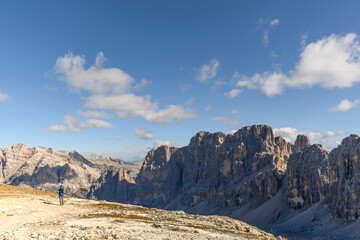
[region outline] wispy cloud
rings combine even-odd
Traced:
[[[263,44],[266,48],[269,44],[269,34],[272,29],[280,24],[280,20],[276,18],[272,18],[265,20],[263,18],[259,18],[258,22],[258,26],[263,30]]]
[[[234,98],[240,94],[243,90],[241,89],[234,89],[230,90],[231,91],[225,93],[224,96],[230,99]]]
[[[113,143],[115,142],[119,142],[123,140],[120,138],[104,138],[104,141],[109,141]]]
[[[85,111],[87,112],[82,111],[78,111],[77,114],[87,118],[91,118],[108,119],[112,117],[106,113],[107,112],[101,111]]]
[[[187,99],[186,104],[191,105],[196,105],[197,104],[194,98],[192,97],[191,97]]]
[[[49,91],[56,92],[58,91],[58,88],[55,86],[53,86],[45,85],[44,88],[45,89]]]
[[[195,78],[201,82],[204,82],[215,77],[217,75],[219,67],[219,61],[216,59],[212,59],[210,62],[210,64],[205,64],[200,67],[201,68],[195,69],[197,73]]]
[[[349,110],[358,106],[360,102],[360,99],[358,99],[352,102],[346,99],[344,100],[343,100],[336,106],[330,109],[329,111],[334,112],[344,112],[349,111]]]
[[[181,84],[180,89],[182,92],[186,92],[186,91],[190,90],[191,86],[192,85],[182,85]]]
[[[150,140],[155,138],[155,136],[153,132],[152,131],[148,131],[140,128],[138,128],[134,130],[134,134],[138,136],[140,138],[146,140]]]
[[[10,98],[7,94],[3,93],[0,91],[0,102],[4,102],[8,100]]]
[[[51,131],[64,132],[68,131],[75,132],[79,132],[84,129],[89,128],[114,128],[114,126],[110,123],[102,120],[94,119],[89,119],[84,122],[83,121],[79,121],[77,118],[70,115],[66,115],[65,117],[64,115],[63,123],[61,124],[53,125],[46,129],[46,130]]]
[[[157,104],[152,102],[150,96],[137,96],[133,94],[129,93],[130,94],[114,95],[95,95],[88,98],[85,106],[94,109],[100,109],[114,111],[119,118],[127,119],[137,117],[141,117],[150,122],[157,123],[161,123],[168,124],[176,120],[183,120],[193,118],[197,118],[198,116],[197,112],[193,109],[189,108],[185,108],[181,105],[168,105],[163,109],[159,110]]]
[[[239,121],[231,118],[221,116],[219,117],[215,117],[209,120],[210,121],[216,121],[220,122],[225,125],[239,125],[243,124]]]
[[[306,45],[306,43],[308,38],[308,34],[306,33],[302,35],[300,39],[300,44],[303,49]]]

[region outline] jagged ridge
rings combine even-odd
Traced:
[[[311,145],[307,136],[299,135],[293,146],[280,137],[274,138],[271,127],[264,125],[255,125],[242,128],[233,135],[229,135],[219,132],[213,134],[201,131],[191,139],[189,145],[182,148],[178,148],[163,146],[149,152],[136,179],[136,184],[124,184],[124,178],[112,185],[118,189],[115,193],[108,190],[106,194],[101,194],[101,189],[109,186],[100,179],[88,196],[93,198],[137,204],[149,207],[178,210],[184,210],[191,213],[227,215],[239,219],[244,219],[259,226],[276,227],[278,231],[286,232],[304,232],[303,228],[310,228],[307,236],[318,234],[325,229],[324,224],[318,219],[336,219],[351,220],[359,218],[359,203],[360,190],[359,171],[360,142],[359,137],[353,135],[344,139],[341,145],[329,154],[319,145]],[[299,224],[300,218],[308,218],[311,214],[313,221],[310,219]],[[119,192],[126,192],[126,195],[120,195]],[[331,216],[327,218],[329,211],[329,207]],[[330,233],[335,229],[328,229]],[[335,225],[339,222],[330,222]],[[319,212],[324,213],[321,217]]]

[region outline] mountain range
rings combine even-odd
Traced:
[[[69,195],[143,206],[168,210],[181,210],[188,213],[207,215],[222,215],[241,220],[273,233],[296,239],[360,239],[360,137],[352,134],[342,140],[341,144],[330,152],[324,150],[320,144],[311,144],[307,136],[299,135],[293,145],[280,137],[274,137],[272,128],[266,125],[254,125],[241,128],[233,134],[225,134],[221,132],[212,133],[201,131],[192,137],[188,145],[181,148],[163,146],[150,150],[143,162],[129,163],[94,154],[85,157],[74,151],[59,151],[40,147],[28,148],[22,144],[0,149],[0,183],[24,186],[56,192],[60,180],[65,184]]]
[[[28,148],[23,144],[16,144],[11,147],[0,148],[0,183],[18,186],[25,186],[49,191],[56,192],[61,182],[66,186],[66,193],[70,195],[85,198],[92,184],[100,177],[102,172],[110,169],[115,170],[122,169],[127,172],[130,176],[135,177],[140,169],[139,163],[129,163],[119,160],[115,160],[104,156],[93,154],[86,157],[86,158],[75,151],[61,151],[39,147]]]
[[[351,135],[342,140],[341,144],[329,153],[319,144],[311,145],[308,137],[299,134],[294,144],[289,143],[281,137],[275,137],[271,127],[264,125],[255,125],[242,128],[233,134],[198,132],[186,147],[178,148],[165,146],[149,151],[137,176],[134,180],[123,171],[105,171],[95,184],[91,187],[88,198],[120,202],[170,210],[182,210],[189,213],[209,215],[223,215],[238,219],[265,229],[291,238],[360,239],[360,163],[360,138],[356,135]]]

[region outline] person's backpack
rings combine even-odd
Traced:
[[[59,194],[63,194],[64,193],[64,189],[62,188],[59,189]]]

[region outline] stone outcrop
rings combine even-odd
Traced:
[[[306,147],[310,145],[310,140],[307,136],[300,134],[299,134],[296,139],[295,142],[295,147],[300,148],[300,149]]]
[[[59,151],[51,149],[47,149],[40,147],[28,148],[23,144],[17,144],[10,147],[0,149],[0,183],[25,186],[52,191],[57,191],[60,182],[63,182],[66,187],[66,193],[73,196],[86,197],[91,185],[98,179],[103,171],[110,169],[118,170],[125,165],[133,165],[126,163],[121,164],[110,159],[99,161],[95,159],[87,159],[75,151],[70,152],[66,151]],[[134,165],[132,170],[141,168],[137,165]]]
[[[328,153],[323,149],[321,145],[316,144],[312,145],[305,145],[299,144],[298,147],[302,146],[302,151],[294,153],[290,156],[287,167],[284,188],[285,186],[284,195],[284,200],[289,206],[295,209],[307,209],[316,203],[321,201],[328,195],[329,189],[329,166]]]
[[[330,185],[329,208],[335,218],[340,219],[346,219],[348,220],[359,219],[360,215],[360,138],[356,135],[350,135],[349,137],[345,138],[339,146],[333,150],[331,152],[329,156],[330,166]]]

